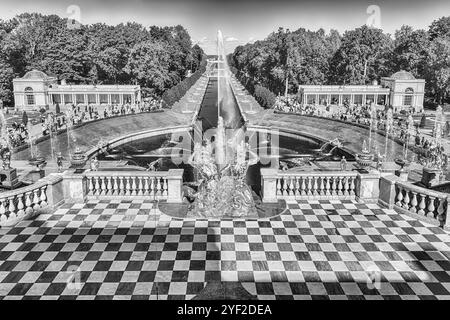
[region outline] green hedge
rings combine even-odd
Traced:
[[[230,69],[235,75],[236,77],[246,89],[257,101],[263,108],[271,108],[274,106],[276,99],[276,95],[265,87],[259,84],[255,83],[253,79],[247,77],[236,69],[233,65]]]
[[[276,97],[274,93],[273,93],[268,89],[262,86],[256,84],[255,89],[254,94],[253,94],[255,98],[262,107],[268,109],[273,107],[275,103],[276,99]]]
[[[173,87],[165,91],[162,97],[163,103],[163,107],[168,108],[172,106],[176,102],[180,100],[202,75],[206,70],[207,61],[206,60],[206,55],[204,55],[201,62],[199,67],[190,77],[185,79]]]

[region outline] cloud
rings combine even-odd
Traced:
[[[203,37],[197,41],[199,42],[197,43],[201,44],[205,43],[209,40],[208,39],[205,35],[205,37]]]
[[[225,38],[225,41],[229,42],[238,41],[240,40],[236,38],[231,36],[229,36]]]

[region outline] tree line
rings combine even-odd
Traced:
[[[364,26],[345,32],[342,36],[336,29],[327,33],[322,29],[312,31],[301,28],[295,31],[280,28],[263,40],[237,47],[228,57],[232,70],[253,94],[256,86],[262,86],[275,94],[284,94],[287,81],[289,93],[296,93],[300,84],[368,84],[401,70],[409,71],[417,78],[426,79],[426,102],[430,104],[441,104],[450,100],[450,17],[443,17],[432,22],[427,30],[415,30],[411,27],[404,25],[391,36],[380,29]],[[267,92],[259,88],[258,91],[267,96]]]
[[[24,13],[6,21],[0,20],[0,98],[7,105],[11,106],[13,102],[12,80],[33,69],[37,69],[71,83],[78,84],[88,83],[95,84],[140,84],[144,95],[162,95],[165,91],[181,82],[189,70],[193,72],[199,68],[204,52],[198,45],[193,45],[189,33],[180,25],[168,27],[151,26],[147,28],[137,23],[118,24],[114,26],[98,23],[87,25],[81,24],[75,28],[71,27],[71,22],[56,15],[44,15],[36,13]]]

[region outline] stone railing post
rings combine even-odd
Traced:
[[[393,209],[395,202],[396,193],[395,186],[397,180],[398,182],[399,178],[399,177],[392,175],[388,176],[385,176],[380,178],[379,187],[379,203],[384,206],[390,209]]]
[[[377,171],[372,171],[368,173],[358,173],[356,180],[356,186],[355,190],[356,196],[358,201],[369,202],[378,202],[379,196],[379,187],[380,173]]]
[[[182,188],[183,174],[184,170],[182,169],[171,169],[168,171],[167,180],[167,202],[170,203],[181,203],[182,201]]]
[[[446,198],[446,204],[447,204],[445,221],[444,228],[445,230],[449,230],[450,232],[450,196]]]
[[[42,179],[48,183],[46,193],[47,198],[47,202],[50,208],[55,208],[61,204],[65,201],[64,195],[63,180],[62,174],[56,173],[52,173]]]
[[[261,168],[261,173],[262,197],[263,195],[262,201],[266,203],[273,203],[278,201],[277,198],[276,191],[277,193],[277,188],[276,186],[278,174],[278,169],[270,168]]]
[[[87,194],[86,181],[84,174],[76,174],[74,170],[68,170],[63,173],[63,183],[64,197],[67,202],[72,202],[80,203],[84,202]]]

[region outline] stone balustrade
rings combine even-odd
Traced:
[[[6,192],[0,194],[0,226],[12,226],[22,220],[36,215],[40,213],[40,211],[53,208],[64,202],[64,198],[62,190],[62,175],[52,174],[39,180],[35,183],[31,185]]]
[[[434,224],[437,224],[441,227],[450,228],[450,219],[447,220],[449,207],[448,205],[450,194],[435,191],[414,185],[409,182],[401,181],[397,176],[388,176],[380,178],[380,203],[390,208],[402,213],[406,213],[418,218]]]
[[[171,203],[180,203],[182,200],[182,183],[183,169],[173,169],[168,171],[89,171],[85,173],[86,180],[85,195],[87,199],[101,199],[124,198],[141,199],[164,200]]]
[[[353,199],[359,194],[356,189],[357,183],[358,173],[350,171],[330,172],[285,172],[274,169],[261,168],[263,199],[264,202],[274,202],[280,199]]]

